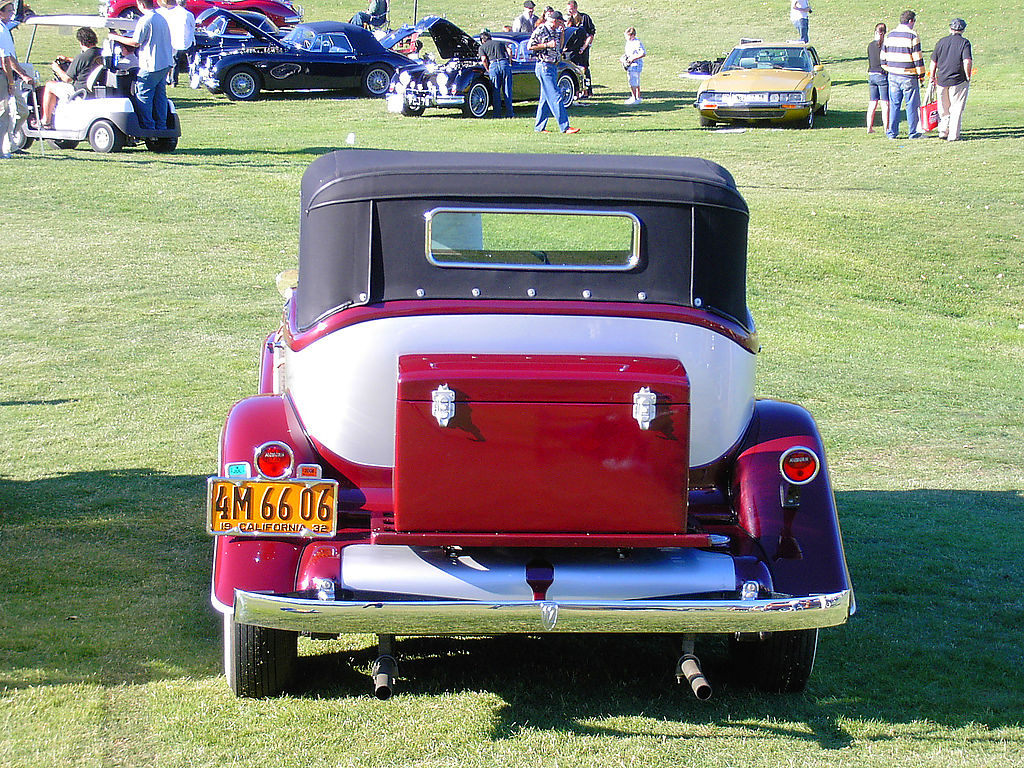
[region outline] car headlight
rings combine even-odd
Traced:
[[[399,75],[399,83],[404,86],[408,86],[411,80],[411,76],[409,72],[402,70]]]
[[[445,90],[449,81],[449,77],[446,73],[442,71],[437,74],[436,79],[437,84],[441,90]]]

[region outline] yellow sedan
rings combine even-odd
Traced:
[[[826,115],[831,88],[831,80],[813,47],[799,42],[771,44],[759,42],[743,42],[731,51],[719,71],[704,82],[698,91],[694,105],[699,114],[699,122],[702,127],[710,127],[719,122],[755,122],[790,123],[809,128],[814,125],[815,115]]]

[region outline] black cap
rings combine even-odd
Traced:
[[[949,26],[951,30],[956,31],[961,31],[965,30],[967,25],[966,21],[960,18],[953,18],[950,22]]]

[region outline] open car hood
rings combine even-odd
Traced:
[[[226,17],[248,32],[255,39],[251,42],[247,42],[244,47],[256,47],[271,46],[283,49],[288,48],[279,40],[237,14],[220,7],[215,7],[203,12],[201,16],[205,22],[216,16],[222,16]]]
[[[85,15],[63,14],[64,15],[31,16],[21,23],[25,26],[53,26],[67,28],[71,30],[82,27],[86,27],[94,29],[104,29],[119,30],[131,32],[136,28],[137,20],[132,18],[89,16]]]
[[[479,58],[479,44],[474,38],[449,21],[439,17],[434,16],[423,19],[415,25],[412,31],[418,32],[420,36],[428,35],[433,40],[439,54],[443,59],[460,58]]]

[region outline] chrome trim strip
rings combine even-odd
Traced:
[[[235,590],[235,620],[240,623],[280,629],[325,633],[367,633],[409,635],[484,635],[509,633],[576,632],[642,633],[716,633],[778,631],[827,627],[844,623],[850,614],[852,589],[827,594],[775,599],[737,600],[536,601],[481,602],[477,601],[396,601],[392,602],[342,601],[332,603]]]

